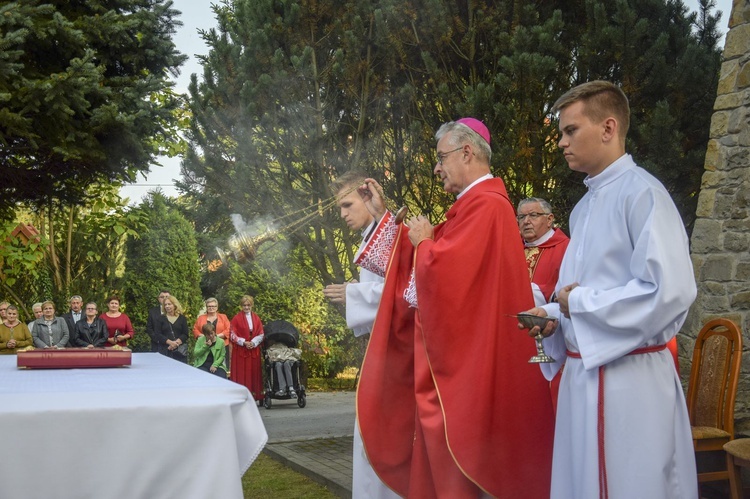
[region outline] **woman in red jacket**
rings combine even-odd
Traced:
[[[262,400],[264,396],[261,365],[261,351],[260,346],[264,338],[263,324],[258,316],[252,310],[254,303],[253,296],[246,295],[241,298],[240,303],[242,311],[235,315],[230,324],[230,340],[232,344],[230,379],[247,387],[256,401]]]
[[[117,345],[121,347],[127,347],[128,341],[135,335],[131,321],[127,315],[120,311],[120,299],[116,296],[110,296],[107,301],[107,311],[101,314],[100,318],[106,323],[109,336],[105,345],[107,347],[113,347]]]

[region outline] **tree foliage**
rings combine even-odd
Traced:
[[[53,287],[52,297],[57,303],[66,304],[69,297],[74,294],[82,295],[85,300],[96,301],[102,307],[106,298],[121,291],[125,254],[124,246],[127,237],[137,237],[144,226],[145,217],[143,213],[128,207],[119,196],[117,186],[94,184],[87,187],[84,192],[85,204],[76,205],[50,200],[45,207],[38,210],[38,225],[48,241],[46,248],[46,265]]]
[[[38,286],[45,283],[44,277],[45,275],[43,263],[44,259],[44,246],[48,241],[41,235],[27,240],[17,234],[18,221],[7,221],[0,224],[0,241],[4,241],[0,248],[0,288],[5,299],[10,301],[19,307],[21,319],[31,315],[30,305],[27,301],[27,297],[45,286]]]
[[[259,217],[281,220],[310,206],[319,208],[321,215],[287,236],[304,250],[323,283],[357,274],[351,259],[360,235],[347,233],[327,205],[331,197],[326,187],[332,178],[352,168],[364,169],[381,181],[394,206],[405,202],[439,222],[452,201],[432,175],[434,164],[434,131],[441,123],[464,116],[480,117],[492,131],[493,172],[504,179],[514,202],[531,195],[549,198],[562,221],[582,193],[581,176],[570,171],[556,148],[556,121],[549,111],[555,99],[574,84],[604,78],[621,85],[632,101],[632,130],[628,145],[636,160],[662,179],[678,203],[687,226],[692,222],[720,64],[716,15],[711,15],[712,1],[705,2],[701,16],[690,15],[682,2],[665,0],[520,2],[512,1],[448,2],[442,0],[343,0],[234,0],[216,8],[219,29],[202,33],[211,51],[203,59],[203,74],[192,78],[189,103],[192,119],[188,140],[191,147],[183,162],[183,187],[206,222],[204,231],[229,234],[229,213],[238,213],[249,220]]]
[[[174,74],[185,58],[176,51],[171,37],[179,23],[169,0],[97,0],[84,2],[19,0],[0,4],[0,193],[0,207],[8,207],[19,201],[44,203],[51,199],[85,204],[85,187],[93,182],[133,181],[137,172],[146,171],[162,146],[168,146],[177,100],[171,93],[170,73]]]
[[[247,294],[254,296],[254,310],[264,323],[279,320],[285,320],[293,323],[300,333],[300,342],[307,371],[315,377],[333,376],[347,366],[361,364],[363,353],[357,341],[347,330],[342,316],[324,300],[317,274],[303,250],[299,248],[289,252],[264,248],[256,260],[242,264],[232,261],[219,265],[217,261],[210,262],[203,272],[202,289],[204,297],[213,296],[220,302],[220,310],[231,318],[240,311],[240,298]]]
[[[165,288],[180,301],[189,324],[194,322],[201,308],[200,275],[199,259],[193,227],[169,201],[160,192],[153,192],[137,207],[145,218],[145,227],[141,232],[139,237],[127,237],[126,252],[124,292],[124,305],[137,333],[134,348],[148,350],[149,340],[144,333],[149,309],[157,304],[157,298],[161,289]]]
[[[124,259],[125,236],[137,237],[142,227],[142,217],[140,213],[127,207],[118,194],[116,186],[95,184],[87,187],[85,192],[87,201],[86,205],[78,206],[52,201],[40,208],[15,210],[13,220],[4,223],[4,230],[11,231],[18,223],[31,224],[39,233],[38,239],[25,244],[18,239],[1,236],[7,243],[0,248],[0,277],[5,276],[3,282],[4,294],[29,315],[34,302],[50,299],[57,303],[59,311],[66,311],[69,296],[76,294],[102,305],[106,297],[121,290]]]

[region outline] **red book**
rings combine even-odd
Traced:
[[[17,368],[42,369],[96,368],[131,366],[131,349],[96,349],[72,348],[70,349],[38,349],[26,351],[18,351],[17,356]]]

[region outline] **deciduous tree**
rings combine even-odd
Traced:
[[[137,237],[142,227],[142,216],[140,212],[129,208],[119,196],[117,186],[92,184],[86,190],[86,204],[78,206],[52,202],[41,208],[16,210],[12,220],[2,225],[8,232],[20,223],[29,224],[39,232],[38,237],[26,242],[0,235],[6,242],[0,249],[0,277],[6,289],[4,294],[12,296],[14,303],[29,312],[32,303],[51,298],[63,311],[71,294],[77,294],[102,304],[106,296],[121,289],[125,253],[124,248],[126,236]]]

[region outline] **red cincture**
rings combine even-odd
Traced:
[[[605,403],[604,380],[604,364],[598,368],[598,390],[597,413],[597,435],[598,449],[599,481],[600,499],[608,499],[608,494],[605,453],[605,428],[604,409]],[[639,348],[626,355],[635,355],[656,352],[666,349],[666,344]],[[568,350],[566,352],[568,357],[580,359],[582,354]]]

